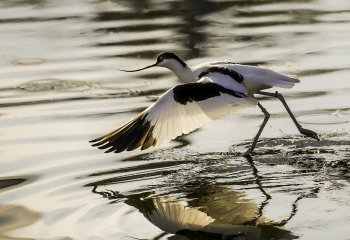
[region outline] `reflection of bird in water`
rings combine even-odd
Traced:
[[[191,68],[173,53],[162,53],[157,58],[156,63],[146,67],[128,72],[134,72],[157,66],[168,68],[185,84],[175,86],[166,92],[153,104],[134,118],[119,128],[99,138],[92,140],[93,146],[97,146],[101,149],[107,149],[107,152],[118,152],[134,150],[138,148],[145,149],[175,138],[180,135],[189,133],[209,122],[224,116],[245,107],[258,105],[265,116],[264,120],[249,149],[243,155],[248,156],[254,149],[260,135],[268,120],[270,115],[262,105],[254,98],[254,94],[275,97],[281,101],[300,132],[306,136],[318,139],[317,133],[307,129],[302,128],[293,115],[282,95],[278,92],[274,93],[264,92],[262,90],[274,87],[290,88],[300,81],[298,79],[263,68],[226,62],[215,62],[202,64]]]
[[[150,193],[127,195],[123,195],[119,193],[111,194],[111,192],[99,192],[96,187],[93,191],[111,199],[118,198],[125,198],[125,203],[138,209],[149,221],[162,230],[168,233],[176,234],[169,239],[245,239],[249,240],[258,239],[262,240],[280,237],[287,239],[294,239],[295,237],[288,231],[278,226],[278,223],[258,216],[258,205],[250,199],[246,198],[244,194],[240,192],[234,191],[231,188],[218,186],[206,186],[206,188],[199,188],[191,194],[184,199],[176,199],[173,195],[168,195],[156,197],[149,197]]]

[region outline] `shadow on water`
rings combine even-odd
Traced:
[[[158,23],[153,23],[130,26],[110,27],[98,28],[94,31],[109,33],[150,31],[170,28],[174,31],[173,38],[167,40],[168,43],[176,42],[181,44],[180,50],[182,58],[187,59],[202,57],[208,55],[208,50],[213,52],[213,49],[208,49],[202,46],[211,46],[214,36],[221,41],[225,38],[225,34],[220,32],[216,34],[217,28],[227,27],[232,29],[251,28],[292,24],[310,24],[320,22],[319,18],[330,12],[305,9],[306,10],[298,9],[288,11],[289,18],[282,18],[282,20],[273,19],[269,21],[255,21],[244,23],[236,22],[236,19],[243,18],[255,18],[278,15],[282,15],[287,13],[285,9],[258,11],[244,11],[245,7],[257,6],[266,4],[281,3],[295,4],[302,3],[311,3],[311,0],[305,1],[296,0],[292,1],[278,1],[274,0],[258,1],[226,1],[218,3],[206,0],[196,1],[193,0],[189,1],[171,1],[164,4],[157,1],[144,1],[140,2],[120,1],[111,1],[131,9],[128,11],[121,11],[117,10],[101,11],[97,14],[93,20],[99,22],[125,20],[159,19]],[[255,35],[240,32],[239,34],[231,34],[230,41],[238,43],[243,42],[258,42],[266,47],[273,46],[277,40],[268,34],[260,33]],[[121,42],[117,41],[105,43],[97,43],[96,46],[104,46],[133,45],[137,44],[150,45],[160,43],[159,39],[154,38],[152,39],[136,39]],[[127,53],[116,55],[112,57],[129,57],[154,58],[157,53],[152,50],[139,50]],[[174,18],[174,21],[161,23],[164,18]],[[221,14],[221,19],[217,18],[211,18],[211,15]],[[303,34],[296,32],[287,34]],[[226,12],[229,8],[229,13]],[[261,64],[265,62],[258,62]]]
[[[35,176],[18,176],[15,178],[9,178],[0,177],[0,192],[7,191],[13,188],[15,188],[20,187],[20,186],[29,184],[36,180],[38,178]]]
[[[199,30],[205,27],[209,27],[210,23],[202,18],[202,17],[222,10],[235,4],[228,2],[223,2],[220,4],[205,0],[197,1],[191,0],[189,1],[173,1],[166,3],[167,6],[165,10],[164,6],[159,9],[150,1],[141,1],[143,3],[126,1],[114,1],[133,9],[129,12],[116,12],[112,11],[104,12],[100,12],[96,17],[95,21],[110,21],[124,19],[133,20],[142,18],[147,19],[160,18],[176,18],[176,20],[168,24],[152,24],[130,27],[131,26],[99,29],[97,31],[115,32],[124,31],[140,31],[160,29],[162,28],[167,29],[171,28],[176,31],[176,37],[181,39],[175,39],[183,44],[182,49],[191,49],[191,52],[187,51],[183,56],[185,58],[190,58],[203,56],[205,49],[200,49],[200,46],[207,41],[207,33],[200,31]],[[122,55],[124,57],[130,57],[139,56],[153,58],[155,54],[154,52],[144,51],[142,52],[134,52]],[[153,44],[157,42],[157,39],[151,39],[148,43]],[[175,40],[168,39],[170,43]],[[143,44],[147,43],[143,39]]]
[[[0,239],[11,239],[6,236],[6,232],[27,226],[31,225],[40,219],[40,213],[31,210],[19,205],[9,204],[0,204]],[[22,176],[24,177],[8,178],[0,178],[0,193],[26,185],[36,180],[37,176]]]
[[[27,226],[31,225],[40,219],[40,214],[37,212],[28,209],[22,206],[12,205],[6,205],[0,204],[0,239],[20,239],[18,238],[11,238],[6,236],[6,232]]]

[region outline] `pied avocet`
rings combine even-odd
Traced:
[[[278,98],[282,103],[301,134],[319,140],[317,133],[308,129],[302,128],[291,111],[282,95],[277,92],[273,93],[261,91],[273,87],[290,88],[300,81],[295,77],[285,75],[265,68],[238,64],[226,61],[206,63],[190,67],[174,53],[165,52],[157,56],[156,63],[140,69],[132,70],[120,70],[127,72],[134,72],[144,70],[155,66],[164,67],[174,72],[178,79],[184,83],[170,89],[160,96],[158,100],[134,118],[115,130],[91,141],[101,149],[107,149],[107,152],[115,152],[130,151],[138,148],[145,149],[173,139],[181,135],[189,133],[209,122],[224,116],[245,107],[257,105],[265,115],[264,119],[249,149],[243,155],[248,156],[254,149],[261,133],[270,116],[266,109],[254,98],[254,94],[258,94]]]

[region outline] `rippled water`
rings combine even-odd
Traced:
[[[245,239],[349,239],[350,209],[350,97],[350,2],[346,0],[267,1],[163,1],[35,0],[2,0],[0,4],[0,147],[0,239]],[[144,152],[137,151],[119,154],[105,154],[89,145],[89,140],[120,125],[154,101],[153,97],[179,82],[169,71],[156,68],[134,74],[118,72],[118,68],[129,69],[154,63],[156,54],[163,51],[173,51],[192,64],[223,59],[247,64],[262,65],[279,71],[298,75],[302,82],[292,89],[282,91],[298,119],[303,125],[320,133],[323,141],[317,142],[300,136],[280,103],[274,99],[262,98],[261,102],[272,114],[252,161],[240,156],[249,145],[262,120],[262,115],[258,109],[248,109],[235,114],[164,146]]]

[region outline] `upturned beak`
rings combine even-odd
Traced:
[[[150,65],[143,68],[138,69],[134,70],[125,70],[119,69],[120,71],[127,72],[135,72],[140,71],[153,67],[157,66],[157,63]]]

